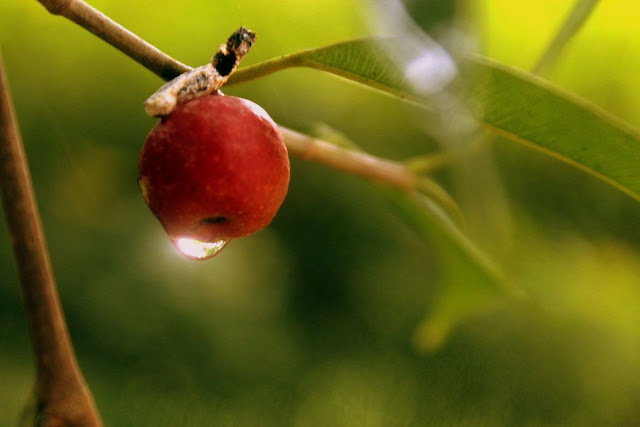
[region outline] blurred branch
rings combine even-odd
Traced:
[[[453,220],[454,224],[458,226],[464,231],[467,227],[464,215],[461,209],[454,199],[449,194],[449,193],[434,180],[426,177],[420,177],[416,187],[420,193],[435,202],[439,207],[443,209],[448,216]]]
[[[170,80],[192,68],[174,59],[139,37],[99,11],[81,0],[38,0],[50,13],[63,16],[84,28],[136,61],[165,80]]]
[[[425,174],[434,172],[451,163],[452,157],[449,152],[442,152],[434,154],[432,153],[411,158],[405,161],[404,163],[408,169],[415,173]],[[475,144],[469,148],[477,149],[479,145]]]
[[[18,128],[1,57],[0,58],[0,180],[3,204],[22,289],[23,300],[36,361],[36,380],[35,389],[38,413],[32,415],[39,419],[38,425],[55,426],[69,425],[100,426],[101,422],[92,397],[79,369],[70,340],[59,299],[36,203],[27,162]]]
[[[550,68],[557,60],[562,50],[583,25],[589,17],[599,2],[599,0],[576,0],[575,4],[552,41],[532,69],[532,73],[537,74],[542,74]]]
[[[382,183],[409,194],[418,192],[436,202],[458,226],[464,226],[464,217],[459,207],[447,191],[433,180],[426,177],[421,177],[404,164],[376,157],[361,151],[340,147],[334,144],[280,126],[287,146],[290,153],[302,159],[318,163],[359,176],[372,181]]]

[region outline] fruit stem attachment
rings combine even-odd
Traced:
[[[9,91],[8,83],[4,73],[2,59],[0,56],[0,181],[3,205],[21,285],[24,305],[36,363],[36,379],[35,388],[37,414],[29,414],[39,419],[38,425],[69,425],[98,426],[102,425],[92,397],[79,369],[70,340],[59,298],[33,191],[30,174]]]
[[[65,17],[87,29],[132,58],[165,80],[170,80],[192,69],[167,55],[145,41],[81,0],[37,0],[51,12]],[[416,173],[404,165],[366,154],[342,149],[332,144],[280,126],[290,154],[369,179],[387,184],[406,192],[420,191],[424,193],[424,188],[418,189]],[[99,31],[95,28],[95,22],[100,22]],[[291,60],[294,65],[297,57],[293,56]]]
[[[224,84],[248,52],[255,41],[256,37],[255,33],[242,26],[228,37],[227,43],[222,45],[213,57],[210,63],[186,72],[166,83],[145,101],[145,113],[151,117],[156,117],[168,115],[180,104],[196,98],[214,93]]]

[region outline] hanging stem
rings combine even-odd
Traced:
[[[0,55],[0,180],[2,201],[22,289],[22,293],[36,364],[36,379],[35,390],[38,412],[38,425],[49,426],[77,425],[82,426],[98,426],[102,425],[92,397],[79,369],[70,340],[59,299],[34,195],[29,171],[13,108],[2,60]]]

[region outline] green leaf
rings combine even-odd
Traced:
[[[640,201],[640,134],[637,130],[606,113],[596,106],[567,93],[534,75],[482,57],[472,56],[459,63],[460,72],[454,86],[461,89],[462,99],[475,108],[476,120],[491,132],[548,154],[599,178]],[[428,107],[435,107],[429,97],[419,94],[401,70],[406,59],[424,54],[424,46],[416,45],[414,41],[397,38],[371,38],[348,41],[320,48],[307,50],[273,59],[239,70],[233,75],[228,84],[237,83],[259,77],[288,67],[309,67],[329,72]]]
[[[558,89],[546,81],[529,73],[511,68],[488,59],[476,58],[464,69],[465,78],[472,79],[468,94],[469,98],[481,102],[482,125],[491,132],[540,151],[567,163],[599,178],[634,198],[640,201],[640,135],[637,130],[617,119],[598,107]]]
[[[449,332],[455,325],[471,317],[488,311],[510,298],[523,296],[522,292],[506,280],[500,268],[466,237],[438,205],[428,198],[416,193],[410,194],[386,188],[380,188],[396,210],[397,214],[421,237],[430,242],[435,248],[440,266],[440,279],[443,286],[439,287],[437,297],[426,318],[415,334],[415,345],[422,351],[433,351],[441,345]]]

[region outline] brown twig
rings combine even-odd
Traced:
[[[373,156],[363,152],[345,149],[332,144],[292,130],[282,126],[281,130],[290,153],[300,158],[329,166],[371,180],[383,183],[407,192],[416,190],[417,178],[409,169],[402,164]]]
[[[88,4],[81,0],[38,0],[50,13],[63,16],[84,28],[127,55],[165,80],[170,80],[192,68],[172,58]]]
[[[36,380],[35,389],[38,412],[38,425],[49,426],[75,425],[80,426],[100,426],[101,422],[92,397],[79,369],[71,344],[59,299],[32,187],[30,175],[10,96],[8,84],[0,56],[0,179],[2,200],[22,288],[23,299],[36,362]]]

